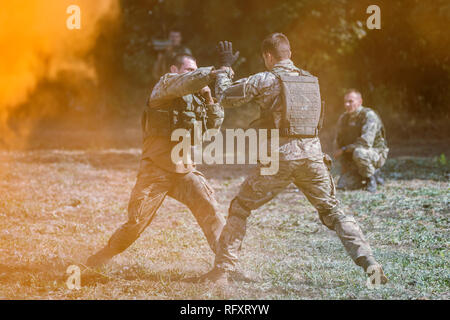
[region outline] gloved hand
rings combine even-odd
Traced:
[[[219,67],[225,66],[227,67],[231,67],[234,62],[238,59],[239,55],[239,51],[233,54],[232,43],[233,42],[225,41],[220,41],[218,45],[217,46],[217,50],[219,58]]]

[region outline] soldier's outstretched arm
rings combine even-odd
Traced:
[[[216,79],[215,92],[220,104],[225,108],[239,107],[264,94],[266,90],[270,89],[273,83],[274,77],[271,73],[264,72],[253,75],[247,78],[241,79],[233,83],[233,74],[229,72],[225,72],[217,75]],[[221,67],[230,68],[239,56],[239,51],[235,52],[233,51],[232,42],[226,41],[220,41],[216,47],[219,60],[219,64]]]
[[[229,73],[221,73],[217,75],[215,89],[218,100],[224,108],[230,108],[239,107],[251,101],[263,96],[273,85],[276,80],[275,76],[269,72],[263,72],[241,79],[233,83]]]
[[[178,74],[170,73],[163,76],[155,87],[149,99],[149,103],[158,101],[159,100],[167,100],[172,99],[193,93],[198,92],[207,85],[211,81],[215,78],[215,73],[213,71],[214,67],[201,67],[193,71],[182,74]]]

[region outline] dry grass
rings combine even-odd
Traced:
[[[188,209],[172,199],[167,199],[150,226],[138,241],[104,268],[83,276],[81,290],[69,290],[65,284],[65,269],[72,264],[83,263],[89,255],[106,243],[113,231],[125,221],[128,198],[135,181],[140,152],[136,149],[108,150],[99,151],[66,151],[62,150],[0,151],[0,298],[5,299],[309,299],[408,299],[412,298],[449,299],[449,205],[450,199],[449,166],[429,158],[396,158],[387,162],[387,185],[374,195],[358,191],[339,194],[349,214],[353,214],[360,223],[391,281],[386,287],[376,290],[366,289],[363,272],[351,262],[336,236],[322,225],[313,209],[294,187],[253,213],[249,220],[248,232],[243,245],[241,260],[229,291],[224,292],[206,285],[182,282],[182,278],[198,275],[210,269],[214,257]],[[201,167],[215,189],[222,214],[226,214],[228,204],[250,167],[237,166]]]

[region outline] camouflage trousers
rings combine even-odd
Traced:
[[[366,148],[358,147],[350,154],[346,154],[341,158],[342,173],[337,185],[337,189],[347,189],[349,190],[362,188],[362,180],[374,175],[375,171],[383,166],[386,160],[388,154],[388,150],[380,150],[372,148]]]
[[[291,183],[295,184],[317,210],[322,223],[330,229],[335,231],[351,258],[359,265],[364,267],[365,262],[373,258],[372,251],[359,226],[353,217],[344,214],[336,197],[333,179],[330,173],[331,159],[327,156],[328,168],[323,159],[308,159],[285,161],[280,161],[278,174],[262,176],[258,168],[244,181],[238,194],[232,201],[230,205],[228,218],[220,239],[215,261],[215,267],[224,270],[233,271],[237,262],[239,252],[246,230],[246,221],[252,210],[257,209],[271,200]]]
[[[211,249],[215,252],[220,235],[225,223],[224,219],[217,213],[217,203],[214,197],[213,190],[209,185],[202,173],[196,170],[183,174],[166,171],[156,166],[150,160],[142,159],[138,175],[136,184],[132,191],[128,207],[128,221],[116,230],[108,242],[109,249],[116,254],[120,253],[130,246],[140,235],[151,222],[154,217],[156,212],[167,195],[183,203],[190,209],[199,225],[204,233]]]

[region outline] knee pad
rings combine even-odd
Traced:
[[[242,219],[246,219],[250,216],[251,212],[250,210],[243,205],[242,205],[238,199],[239,198],[234,198],[231,203],[229,209],[229,216],[234,216],[238,217]]]

